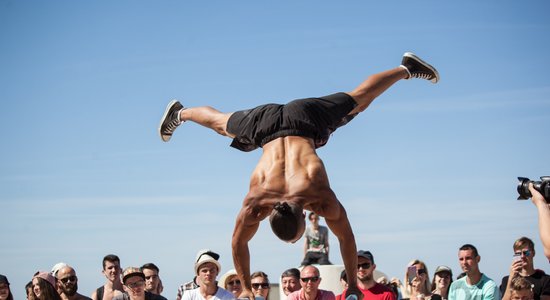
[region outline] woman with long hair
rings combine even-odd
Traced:
[[[38,271],[34,276],[32,280],[33,287],[33,291],[30,298],[32,300],[62,300],[56,289],[56,278],[48,272],[42,271]]]

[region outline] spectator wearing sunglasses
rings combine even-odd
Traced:
[[[395,300],[396,296],[390,288],[385,285],[378,283],[374,278],[374,274],[376,267],[373,255],[370,251],[360,250],[357,253],[358,262],[357,269],[357,282],[359,290],[363,293],[363,300]],[[342,294],[337,296],[337,300],[345,300],[346,289]]]
[[[287,300],[334,300],[335,296],[333,292],[319,289],[319,285],[321,281],[319,270],[313,265],[310,265],[303,268],[300,273],[300,279],[301,289],[290,294],[287,298]]]
[[[479,268],[479,263],[481,259],[476,247],[470,244],[465,244],[459,248],[458,255],[459,263],[463,272],[465,272],[465,276],[453,282],[450,287],[449,296],[449,300],[500,300],[500,295],[497,284],[490,278],[481,272]]]
[[[261,271],[257,271],[257,272],[252,273],[250,277],[251,279],[251,283],[252,291],[255,297],[260,297],[267,300],[269,295],[270,287],[269,279],[267,274]]]
[[[220,282],[217,284],[233,294],[236,298],[238,298],[242,292],[242,287],[241,282],[237,274],[235,269],[231,269],[222,276]]]
[[[533,241],[526,237],[521,237],[514,242],[513,247],[514,254],[510,268],[510,275],[503,277],[500,287],[500,291],[503,296],[503,300],[511,300],[511,281],[516,278],[525,278],[532,285],[534,300],[546,299],[550,299],[550,276],[541,270],[535,269],[533,264],[535,253]]]
[[[431,298],[430,278],[429,280],[428,270],[425,263],[421,260],[415,259],[410,262],[407,266],[407,270],[404,282],[405,282],[405,291],[408,296],[404,296],[404,299],[418,300],[427,299]]]
[[[112,300],[166,300],[166,298],[156,294],[151,293],[146,290],[146,281],[145,276],[141,269],[136,267],[129,267],[123,270],[122,276],[123,288],[125,292],[123,294],[115,296]]]
[[[63,300],[91,300],[91,298],[82,295],[77,292],[78,288],[78,278],[74,269],[70,265],[65,265],[56,270],[55,275],[57,279],[57,290]]]

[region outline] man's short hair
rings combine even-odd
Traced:
[[[474,257],[478,257],[479,255],[476,247],[471,244],[465,244],[459,248],[459,251],[463,251],[470,250],[473,252]]]
[[[526,237],[521,237],[515,241],[513,247],[514,251],[517,250],[518,250],[526,246],[531,250],[534,250],[534,242],[530,239]]]
[[[519,276],[512,279],[510,287],[512,291],[517,291],[528,290],[532,291],[533,287],[533,284],[523,277],[522,277]]]
[[[294,241],[299,233],[303,233],[305,226],[305,222],[303,216],[303,208],[295,203],[277,202],[274,206],[273,210],[270,216],[270,222],[272,230],[276,236],[285,241]]]
[[[160,272],[159,268],[153,263],[147,263],[140,267],[140,269],[143,273],[144,268],[145,269],[155,270],[158,274]]]
[[[102,262],[103,268],[104,270],[105,268],[107,260],[108,261],[112,263],[118,262],[120,265],[120,260],[118,256],[113,254],[109,254],[104,257]]]
[[[281,278],[288,277],[295,277],[296,279],[300,279],[300,271],[296,268],[292,268],[287,270],[282,273]]]

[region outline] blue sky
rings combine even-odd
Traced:
[[[509,271],[513,241],[523,235],[533,238],[537,246],[536,266],[550,272],[541,252],[534,206],[528,201],[516,201],[516,177],[550,175],[550,164],[544,155],[550,147],[547,131],[550,126],[549,41],[550,22],[547,17],[550,4],[544,1],[423,1],[409,2],[377,1],[283,1],[264,3],[253,1],[0,1],[0,136],[0,180],[1,226],[0,273],[8,276],[17,298],[23,298],[23,287],[37,269],[48,269],[61,260],[76,267],[81,292],[87,295],[104,282],[100,262],[105,253],[119,254],[125,267],[154,261],[160,268],[167,298],[175,297],[177,286],[193,277],[193,259],[198,249],[207,248],[220,252],[224,271],[231,267],[230,239],[235,218],[260,152],[244,153],[228,147],[230,141],[192,123],[178,129],[170,143],[162,143],[155,130],[167,102],[175,97],[188,106],[211,105],[223,111],[233,111],[258,105],[351,90],[369,75],[399,65],[402,53],[411,50],[438,68],[442,80],[436,86],[420,79],[400,82],[374,102],[369,109],[333,135],[327,146],[318,151],[326,166],[332,187],[346,208],[356,236],[358,248],[373,251],[379,271],[402,278],[408,262],[416,257],[427,262],[430,275],[438,264],[449,265],[458,275],[457,248],[466,242],[476,244],[482,256],[481,270],[498,281]],[[284,269],[297,265],[302,259],[302,241],[290,246],[275,238],[265,223],[251,243],[252,269],[265,271],[275,280]],[[331,261],[341,263],[337,242],[332,235]]]

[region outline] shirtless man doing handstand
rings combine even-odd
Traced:
[[[344,125],[369,106],[372,101],[399,80],[415,78],[425,79],[437,84],[439,78],[438,71],[412,53],[408,52],[403,55],[402,64],[398,67],[370,76],[355,89],[347,93],[338,93],[324,97],[293,100],[285,105],[273,104],[262,105],[252,109],[228,113],[222,113],[210,107],[185,108],[176,100],[169,103],[161,120],[159,132],[163,141],[169,141],[175,129],[183,122],[191,121],[212,129],[218,133],[233,139],[231,146],[243,151],[251,151],[259,147],[263,148],[263,153],[251,177],[249,191],[245,198],[241,209],[237,217],[232,239],[232,249],[234,265],[243,285],[242,297],[253,299],[250,280],[250,259],[248,243],[255,234],[261,221],[269,216],[272,230],[281,240],[292,243],[300,239],[305,229],[304,209],[311,211],[324,218],[329,228],[338,239],[349,285],[346,296],[354,294],[361,300],[362,294],[357,287],[357,249],[352,229],[345,210],[330,187],[328,177],[322,161],[317,155],[316,149],[326,144],[332,132]]]

